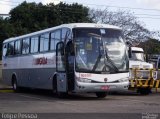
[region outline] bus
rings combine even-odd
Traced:
[[[65,24],[28,34],[12,38],[6,39],[3,43],[3,54],[2,58],[3,66],[2,71],[3,79],[7,84],[12,86],[14,91],[18,91],[21,87],[25,87],[39,89],[50,89],[57,93],[61,97],[69,93],[95,93],[98,98],[102,98],[106,97],[109,90],[128,89],[129,81],[128,83],[129,61],[127,47],[123,38],[122,32],[120,28],[115,26],[103,24],[85,23],[72,23],[68,24]]]

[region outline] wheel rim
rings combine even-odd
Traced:
[[[17,85],[15,81],[14,81],[13,85],[13,89],[16,90],[17,89]]]

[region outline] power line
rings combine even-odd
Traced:
[[[146,10],[153,11],[160,11],[160,10],[156,9],[150,9],[140,8],[126,7],[115,6],[103,5],[94,4],[82,3],[77,3],[80,4],[84,4],[88,5],[101,6],[110,7],[119,8],[132,9]],[[15,3],[20,4],[20,2],[9,1],[5,0],[0,0],[0,2],[4,2]],[[16,6],[17,5],[8,4],[4,3],[0,3],[6,5]],[[65,2],[68,3],[66,2],[74,4],[74,2],[63,1],[61,2]],[[148,15],[150,16],[160,16],[160,15]],[[147,15],[149,14],[145,14]],[[59,0],[57,0],[57,1],[58,1]]]
[[[68,13],[66,12],[70,13],[75,14],[83,14],[83,11],[81,10],[72,11],[71,7],[70,9],[68,8],[63,8],[59,9],[64,11],[58,11],[59,13],[63,13],[62,14],[59,15],[65,16],[67,15],[61,15],[64,13]],[[150,16],[150,14],[135,14],[137,18],[141,18],[150,19],[160,19],[160,18],[150,17],[141,17],[137,15],[146,15]],[[9,14],[8,14],[0,14],[1,15],[6,16],[4,15],[9,16]],[[47,10],[51,10],[49,6]],[[35,8],[38,9],[42,9],[40,8]],[[159,16],[158,14],[157,16]],[[115,11],[115,13],[116,13],[116,12]]]
[[[149,19],[158,19],[156,20],[160,19],[160,18],[148,17],[136,17],[138,18]]]
[[[153,14],[155,15],[149,14],[134,14],[134,15],[147,16],[160,16],[160,15],[157,15]]]
[[[130,9],[134,9],[141,10],[154,11],[160,11],[159,9],[152,9],[142,8],[128,7],[115,6],[105,5],[92,4],[84,3],[77,3],[80,4],[88,5],[97,6],[103,6],[108,7],[117,8]],[[68,3],[72,3],[73,5],[74,2],[64,1],[62,0],[62,2]],[[77,2],[75,2],[75,3],[76,3]]]
[[[0,2],[3,2],[14,3],[20,4],[20,2],[11,1],[5,0],[0,0]]]
[[[60,12],[67,12],[75,14],[81,13],[82,15],[83,10],[79,10],[73,11],[73,9],[71,8],[66,8],[58,7],[62,10],[64,10]],[[136,15],[137,18],[141,18],[154,19],[160,19],[160,18],[152,17],[138,17],[141,16],[160,16],[160,15],[156,15],[146,14],[133,14]],[[9,16],[9,14],[0,14],[1,15],[5,16]],[[51,9],[51,7],[48,7],[48,9]],[[6,5],[10,5],[11,4],[4,4]],[[11,5],[13,6],[14,6],[16,5]],[[42,8],[37,8],[40,9]],[[1,0],[0,1],[1,3]],[[116,13],[116,12],[115,11],[115,13]]]
[[[152,9],[142,8],[128,7],[115,6],[105,5],[96,4],[82,3],[77,3],[79,4],[90,5],[95,6],[99,6],[110,7],[117,8],[130,9],[144,10],[153,11],[160,11],[159,9]],[[0,2],[2,2],[15,3],[20,4],[20,2],[11,1],[5,0],[0,0]],[[69,3],[73,4],[77,2],[64,1],[62,0],[62,2]],[[11,5],[9,4],[4,4],[7,5]],[[57,1],[59,0],[55,0]],[[15,6],[15,5],[14,4],[14,6]]]
[[[16,7],[17,5],[10,4],[4,3],[0,3],[2,5],[6,5],[9,6],[7,5],[12,6]],[[0,2],[1,2],[1,1],[0,0]]]

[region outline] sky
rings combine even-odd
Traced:
[[[128,10],[135,15],[140,22],[142,22],[143,25],[145,25],[145,27],[151,31],[160,31],[160,0],[35,0],[25,0],[28,2],[42,2],[43,4],[47,4],[51,2],[53,2],[56,4],[60,2],[61,1],[72,4],[70,3],[76,2],[85,6],[92,8],[101,9],[105,9],[108,5],[108,9],[111,10],[115,11],[118,10]],[[0,14],[8,14],[10,10],[20,4],[24,0],[0,0]]]

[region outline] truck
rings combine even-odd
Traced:
[[[129,61],[129,68],[153,68],[153,64],[151,63],[146,62],[144,52],[142,48],[138,47],[131,47],[131,55]]]
[[[144,94],[146,95],[150,93],[152,88],[147,85],[145,85],[147,80],[149,79],[150,69],[153,69],[153,64],[151,63],[146,62],[145,58],[144,51],[142,48],[138,47],[130,47],[131,52],[128,54],[130,54],[129,57],[130,57],[129,62],[129,66],[130,70],[129,74],[130,78],[129,80],[130,82],[129,86],[129,90],[137,90],[137,92],[144,95]]]

